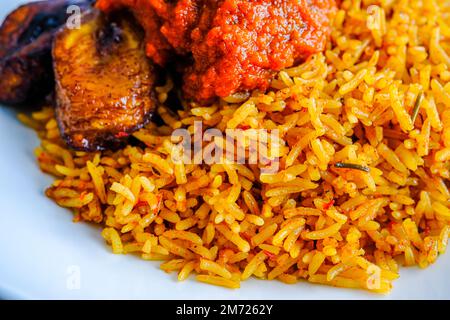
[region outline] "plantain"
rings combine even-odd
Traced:
[[[98,11],[93,11],[83,15],[81,28],[72,30],[65,27],[56,35],[53,48],[53,59],[56,82],[56,114],[62,136],[70,147],[77,150],[92,151],[120,148],[126,141],[129,135],[144,126],[150,119],[156,104],[153,89],[157,78],[154,66],[146,56],[143,30],[135,22],[131,15],[123,11],[106,15]]]
[[[77,5],[80,11],[85,11],[91,6],[92,0],[50,0],[29,3],[21,6],[8,15],[0,28],[0,103],[12,105],[16,105],[39,101],[52,91],[54,86],[51,53],[51,48],[54,35],[61,26],[72,16],[72,12],[67,10],[70,5]]]

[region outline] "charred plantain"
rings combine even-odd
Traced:
[[[54,88],[54,84],[51,55],[51,48],[54,34],[67,20],[71,14],[66,11],[70,5],[77,5],[82,12],[91,6],[92,0],[50,0],[26,4],[13,11],[5,20],[0,28],[0,103],[14,105],[23,104],[42,99]]]
[[[150,120],[155,104],[153,89],[156,77],[154,67],[150,60],[146,57],[143,38],[144,34],[142,29],[136,25],[132,16],[125,12],[104,15],[96,10],[83,16],[81,29],[62,29],[55,38],[53,54],[56,83],[56,113],[62,136],[71,147],[77,150],[91,151],[120,148],[131,133],[141,128]]]

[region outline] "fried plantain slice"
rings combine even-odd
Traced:
[[[156,73],[153,65],[145,55],[144,32],[134,21],[132,15],[126,12],[119,12],[106,15],[96,11],[85,14],[82,18],[81,28],[72,30],[65,28],[56,35],[53,50],[53,56],[56,81],[56,113],[62,136],[69,146],[77,150],[92,151],[120,148],[126,141],[129,135],[144,126],[150,119],[156,104],[153,89],[156,79]]]
[[[92,0],[50,0],[30,3],[21,6],[8,15],[0,28],[0,103],[15,105],[35,102],[45,97],[54,88],[54,81],[51,56],[51,49],[53,37],[57,30],[70,18],[72,13],[67,10],[70,5],[77,5],[82,12],[91,6]]]

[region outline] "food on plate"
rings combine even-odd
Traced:
[[[266,90],[271,80],[277,72],[302,60],[309,55],[323,50],[330,31],[330,19],[335,10],[335,0],[314,0],[310,1],[286,0],[282,1],[264,0],[249,1],[245,0],[196,0],[168,2],[161,0],[146,1],[142,0],[99,0],[96,5],[105,10],[117,9],[123,6],[133,9],[137,18],[147,29],[147,52],[157,63],[168,58],[160,57],[169,51],[170,45],[177,54],[191,57],[192,63],[188,62],[184,69],[184,92],[187,98],[203,102],[209,102],[218,97],[227,97],[237,92],[257,89]],[[155,13],[159,18],[155,23]]]
[[[153,89],[156,79],[156,72],[151,61],[146,57],[143,40],[143,32],[126,12],[107,16],[96,10],[83,16],[81,27],[74,29],[65,28],[56,35],[53,50],[54,67],[56,78],[56,116],[64,140],[75,150],[92,151],[117,148],[127,141],[128,136],[148,123],[156,105]]]
[[[29,103],[43,98],[52,91],[54,84],[52,69],[51,50],[54,33],[66,22],[68,17],[67,8],[71,5],[77,5],[81,10],[85,10],[91,5],[92,1],[84,0],[54,0],[35,2],[23,5],[7,16],[0,29],[0,103],[11,104],[15,105]]]
[[[74,211],[76,221],[96,222],[103,227],[102,235],[115,254],[135,254],[146,260],[162,260],[162,270],[177,273],[180,281],[193,274],[202,282],[236,289],[250,276],[292,284],[303,281],[388,294],[401,266],[428,267],[446,250],[450,229],[450,10],[447,0],[424,1],[412,0],[382,2],[342,0],[335,5],[327,1],[214,1],[98,0],[97,7],[105,11],[105,18],[87,19],[81,31],[63,31],[53,45],[58,87],[58,106],[19,117],[38,132],[42,142],[36,153],[40,169],[57,177],[45,194],[59,205]],[[131,87],[154,95],[158,103],[138,107],[142,112],[155,110],[155,119],[133,133],[122,149],[101,150],[103,136],[85,129],[96,123],[91,117],[106,111],[114,129],[122,120],[122,108],[110,103],[120,96],[129,98]],[[127,31],[129,20],[108,24],[117,14],[121,18],[125,8],[134,11],[134,17],[147,33],[144,40]],[[162,84],[155,82],[154,69],[148,64],[147,79],[142,71],[144,49],[153,62],[167,68],[176,65]],[[304,51],[291,46],[298,33],[285,30],[297,30],[300,17],[303,22],[301,30],[315,35]],[[270,32],[276,11],[285,27],[282,41]],[[80,130],[88,145],[65,140],[67,129]],[[133,42],[111,41],[119,30]],[[63,110],[71,123],[60,128]],[[227,145],[230,132],[236,135],[230,150]],[[284,59],[264,62],[273,54]],[[68,53],[71,42],[81,46]],[[184,74],[184,96],[179,80]],[[112,25],[108,32],[93,32]],[[236,78],[231,86],[228,75]],[[138,101],[147,99],[138,93]],[[80,122],[87,114],[88,123]]]

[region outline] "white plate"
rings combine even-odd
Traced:
[[[158,269],[159,263],[143,261],[133,256],[113,255],[100,236],[99,228],[83,223],[72,223],[72,213],[57,206],[44,196],[44,190],[52,182],[52,178],[40,172],[33,155],[33,150],[40,144],[33,131],[22,126],[17,120],[14,109],[0,107],[0,114],[0,254],[0,298],[62,299],[446,299],[450,298],[450,253],[440,258],[436,264],[425,270],[402,268],[400,279],[395,282],[393,292],[386,297],[360,291],[326,287],[304,283],[286,285],[276,281],[262,281],[252,280],[242,283],[242,288],[238,290],[223,289],[195,282],[193,277],[182,283],[177,283],[175,274],[167,274]],[[22,1],[8,0],[0,3],[0,19]]]

